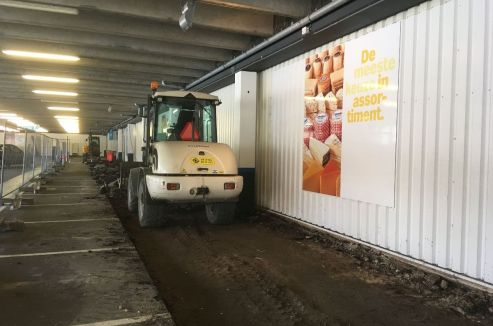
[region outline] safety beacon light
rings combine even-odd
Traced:
[[[151,83],[150,87],[153,92],[157,91],[159,87],[159,85],[158,81],[151,81]]]

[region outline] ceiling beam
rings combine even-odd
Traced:
[[[78,112],[72,112],[50,111],[46,109],[47,103],[41,102],[35,99],[7,99],[3,98],[0,102],[0,109],[6,110],[17,113],[18,115],[30,120],[51,132],[64,132],[54,117],[56,115],[75,115],[79,116],[79,122],[82,130],[87,131],[92,128],[110,127],[123,120],[122,114],[136,114],[136,108],[133,104],[124,106],[116,105],[112,105],[112,110],[108,113],[107,106],[95,104],[87,104],[80,106],[81,110]]]
[[[175,68],[186,68],[186,70],[180,69],[177,75],[184,75],[194,77],[203,75],[207,71],[213,70],[217,66],[214,62],[203,60],[182,58],[174,56],[148,54],[136,51],[117,49],[105,49],[92,46],[83,46],[77,45],[59,44],[51,42],[44,42],[32,40],[19,40],[2,37],[0,32],[0,47],[3,49],[11,49],[52,53],[55,51],[62,54],[81,56],[81,61],[76,63],[58,62],[56,64],[69,66],[80,65],[86,65],[88,59],[105,60],[106,63],[117,62],[123,62],[129,65],[136,63],[152,66],[165,66],[169,74],[176,74],[171,72]],[[191,75],[183,73],[184,71],[191,72]]]
[[[19,90],[19,88],[14,86],[10,87],[3,85],[0,94],[3,98],[4,94],[13,98],[27,98],[42,101],[40,100],[57,101],[79,102],[78,99],[91,98],[94,96],[99,97],[105,97],[119,99],[120,103],[125,103],[132,104],[136,102],[144,102],[147,98],[147,92],[140,93],[122,90],[107,89],[85,88],[74,90],[78,93],[78,97],[71,97],[48,95],[35,94],[30,90]],[[10,92],[10,96],[6,94]]]
[[[48,111],[47,114],[40,113],[30,114],[28,119],[26,114],[26,119],[39,121],[35,123],[42,125],[48,123],[52,123],[52,120],[56,121],[55,115],[71,115],[76,116],[71,112],[66,112],[65,114],[62,112],[57,113],[52,111],[52,112]],[[105,116],[101,114],[98,115],[97,113],[93,112],[90,114],[78,112],[80,113],[76,114],[79,118],[79,120],[94,121],[103,121],[105,120],[110,121],[114,121],[123,120],[122,114],[116,114],[112,117]],[[126,115],[131,113],[123,113]]]
[[[252,45],[252,38],[246,35],[231,33],[200,28],[195,28],[185,33],[179,28],[178,24],[174,24],[152,21],[145,19],[133,17],[126,17],[123,19],[115,15],[83,11],[77,16],[62,15],[54,13],[45,13],[13,8],[3,8],[0,11],[0,22],[23,24],[36,26],[97,33],[138,38],[154,41],[160,41],[216,48],[242,51],[248,48]]]
[[[178,25],[178,22],[181,10],[181,0],[161,0],[157,1],[151,0],[107,0],[103,1],[97,0],[41,0],[37,3],[42,3],[65,6],[74,7],[80,10],[92,10],[101,11],[114,14],[130,16],[136,16],[141,18],[171,23]],[[257,12],[241,11],[230,8],[224,8],[198,3],[193,19],[193,25],[201,27],[238,33],[267,37],[273,35],[273,16]]]
[[[311,1],[289,0],[272,0],[268,1],[262,0],[199,0],[201,3],[220,6],[229,8],[247,10],[251,10],[263,13],[287,17],[298,18],[307,16],[311,10]]]
[[[66,102],[89,103],[111,105],[133,106],[134,103],[147,103],[147,96],[141,97],[137,97],[130,100],[128,96],[124,97],[121,97],[109,94],[95,94],[81,93],[75,98],[61,97],[53,96],[41,97],[31,92],[21,91],[17,89],[4,89],[0,89],[0,102],[8,100],[35,100],[43,103],[54,102],[59,102],[57,103]]]
[[[83,94],[99,94],[118,95],[132,97],[145,97],[150,93],[148,85],[122,84],[111,84],[103,82],[99,82],[95,81],[87,83],[71,84],[72,85],[65,84],[40,82],[38,81],[28,81],[16,79],[10,80],[1,79],[0,82],[0,86],[3,90],[10,89],[16,90],[19,93],[25,92],[30,93],[35,89],[66,91],[71,91]],[[51,98],[54,96],[35,94],[40,98]],[[65,99],[69,97],[61,97]]]
[[[123,84],[121,85],[132,84],[148,87],[151,81],[156,79],[149,75],[133,74],[122,76],[124,75],[104,70],[103,71],[78,69],[66,70],[41,69],[29,68],[23,68],[15,66],[7,66],[1,63],[0,64],[0,75],[5,80],[21,80],[23,75],[53,76],[56,77],[75,78],[79,79],[81,83],[104,82],[107,84],[116,85]],[[155,77],[162,77],[156,80],[164,80],[177,86],[185,85],[189,81],[194,79],[190,77],[181,77],[160,75]]]
[[[38,109],[44,112],[51,112],[46,109],[49,106],[54,106],[56,102],[51,103],[47,102],[43,102],[37,99],[2,99],[0,102],[0,109],[4,110],[8,110],[12,108],[15,108],[19,110],[28,110]],[[121,104],[113,105],[110,112],[108,110],[108,105],[99,103],[93,103],[89,102],[77,101],[79,105],[80,110],[85,112],[89,112],[96,111],[109,115],[109,116],[115,113],[119,113],[132,111],[136,109],[135,104],[127,101],[125,105]],[[69,104],[58,103],[57,106],[68,106]]]
[[[26,74],[32,74],[37,71],[42,73],[51,75],[56,74],[75,77],[81,77],[85,75],[93,76],[100,75],[106,75],[121,79],[143,79],[149,82],[152,80],[163,80],[172,84],[177,83],[181,84],[187,80],[196,80],[194,77],[171,75],[167,74],[168,70],[159,66],[155,67],[134,65],[130,63],[111,63],[107,64],[103,62],[94,62],[90,65],[74,66],[69,66],[43,63],[29,62],[13,60],[0,60],[0,67],[5,67],[5,72],[10,71],[7,69],[17,69],[25,71]]]
[[[28,93],[35,89],[54,89],[64,91],[76,91],[74,92],[89,91],[92,89],[97,89],[98,91],[107,90],[111,92],[110,94],[118,94],[118,92],[125,92],[128,94],[132,94],[136,96],[145,96],[151,92],[148,84],[126,83],[115,83],[100,81],[90,81],[88,82],[82,81],[74,87],[58,87],[54,85],[40,84],[37,82],[19,82],[17,78],[5,78],[5,74],[0,74],[1,81],[0,86],[5,88],[9,87],[18,89],[16,93],[20,93],[24,91]]]
[[[151,81],[156,79],[171,83],[178,85],[184,85],[195,79],[191,77],[181,77],[164,75],[154,76],[159,78],[152,78],[151,76],[139,75],[127,75],[119,74],[107,71],[73,69],[69,70],[44,69],[34,68],[20,68],[16,66],[10,66],[0,63],[0,78],[7,80],[22,80],[22,75],[29,75],[50,76],[70,78],[75,78],[79,79],[81,83],[102,82],[113,85],[124,84],[144,85],[147,89]]]
[[[129,102],[128,98],[121,98],[102,95],[94,95],[90,96],[82,95],[75,100],[55,98],[51,99],[43,99],[35,98],[30,94],[24,93],[20,94],[9,92],[2,92],[0,89],[0,109],[9,110],[19,109],[26,106],[29,101],[33,101],[47,107],[49,103],[56,103],[63,104],[63,102],[77,102],[81,108],[87,105],[101,106],[103,109],[107,109],[109,105],[113,108],[130,109],[134,108],[134,103],[143,104],[147,102],[147,97],[143,100],[139,98]]]
[[[87,126],[87,128],[96,128],[101,126],[101,122],[110,121],[113,123],[117,123],[123,120],[122,114],[136,114],[136,107],[129,107],[126,109],[118,110],[114,107],[111,112],[108,112],[106,107],[103,107],[99,110],[91,110],[83,108],[78,112],[48,111],[45,107],[38,107],[31,105],[27,106],[24,104],[21,107],[17,106],[8,108],[11,112],[15,112],[20,116],[33,122],[51,131],[58,128],[61,129],[58,123],[54,117],[56,115],[74,115],[79,117],[79,122]],[[21,102],[25,103],[26,101]]]
[[[75,31],[46,27],[40,28],[32,25],[5,23],[0,23],[0,29],[4,37],[16,39],[40,41],[85,46],[96,46],[102,48],[130,50],[148,54],[177,56],[183,58],[207,60],[221,62],[230,60],[233,56],[232,51],[200,46],[196,46],[141,39],[122,36],[100,34],[91,32]]]

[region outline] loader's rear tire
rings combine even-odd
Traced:
[[[135,188],[132,183],[132,178],[128,178],[127,191],[127,205],[129,212],[135,213],[138,209],[138,198],[134,191]]]
[[[142,177],[140,181],[138,189],[138,213],[139,223],[141,227],[151,227],[160,226],[163,222],[162,217],[161,219],[160,205],[153,203],[151,199],[146,186],[145,177]]]
[[[212,204],[206,204],[205,208],[206,210],[206,214],[208,221],[212,224],[229,224],[233,222],[235,215],[236,207],[236,203],[216,203]]]

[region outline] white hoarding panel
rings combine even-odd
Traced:
[[[234,151],[237,155],[239,150],[235,145],[234,128],[234,124],[235,118],[237,114],[234,109],[235,84],[230,85],[225,87],[212,93],[212,95],[216,95],[222,103],[221,105],[217,106],[216,110],[217,122],[217,130],[218,142],[228,144]]]

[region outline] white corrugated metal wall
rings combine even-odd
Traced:
[[[258,203],[264,207],[393,251],[479,279],[493,284],[493,180],[493,115],[492,111],[493,57],[493,3],[488,0],[452,0],[448,1],[431,1],[331,43],[333,45],[352,39],[395,22],[402,22],[400,69],[396,193],[396,208],[390,208],[302,191],[303,77],[304,59],[307,53],[260,73],[258,112],[257,177]],[[215,93],[230,96],[231,90],[227,88]],[[318,53],[321,49],[314,49],[310,54]]]
[[[122,154],[123,156],[124,144],[124,133],[123,129],[118,129],[117,132],[117,152]]]
[[[222,101],[221,105],[217,107],[217,128],[218,142],[227,144],[232,147],[236,155],[239,149],[234,148],[235,144],[234,139],[234,133],[231,127],[234,125],[234,119],[235,115],[234,106],[234,98],[235,90],[234,83],[215,92],[211,93],[217,96]]]
[[[134,154],[136,150],[135,124],[128,124],[124,129],[125,140],[124,141],[124,161],[128,161],[128,154]]]
[[[109,141],[108,136],[106,137],[108,146],[106,149],[116,151],[122,151],[122,152],[126,161],[126,154],[130,153],[134,153],[134,161],[141,162],[142,160],[142,150],[141,150],[144,145],[143,138],[144,137],[143,132],[144,125],[142,121],[135,124],[130,124],[126,127],[113,132],[113,139]]]
[[[107,149],[113,151],[117,151],[118,147],[118,140],[116,139],[117,137],[117,132],[114,132],[113,137],[114,138],[110,140],[107,134],[106,140],[107,138]]]
[[[144,140],[143,142],[144,134],[144,121],[141,121],[135,124],[134,133],[134,140],[135,146],[134,157],[134,161],[138,162],[142,162],[143,158],[143,153],[142,149],[145,145]]]

